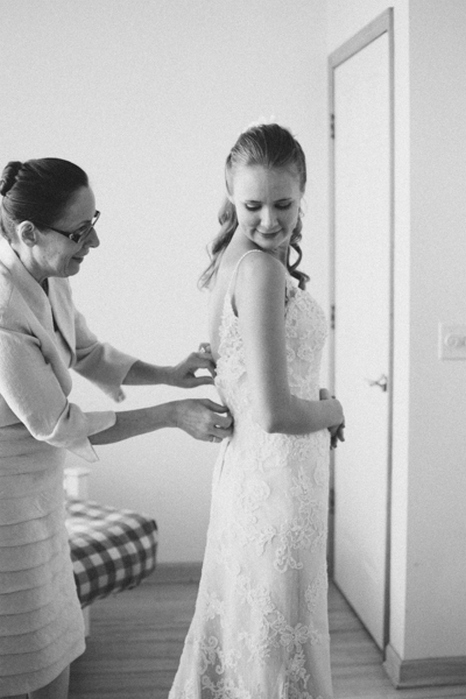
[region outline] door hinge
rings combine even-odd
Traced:
[[[331,305],[330,321],[330,325],[332,330],[336,329],[335,328],[336,310],[336,309],[334,304]]]
[[[331,139],[335,139],[335,114],[331,113],[333,114],[330,114],[330,135]]]

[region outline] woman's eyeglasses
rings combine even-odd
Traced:
[[[78,243],[85,239],[91,231],[95,226],[100,216],[100,211],[96,211],[92,220],[88,223],[84,224],[74,231],[64,231],[53,227],[48,224],[39,221],[35,221],[36,225],[45,227],[58,233],[66,237],[74,243]]]

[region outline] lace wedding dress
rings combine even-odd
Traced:
[[[331,699],[327,595],[326,545],[327,529],[329,434],[327,430],[305,435],[267,434],[254,420],[238,322],[227,293],[220,332],[220,356],[217,366],[217,388],[234,416],[234,436],[223,446],[214,471],[211,513],[204,563],[195,612],[169,699]],[[296,288],[290,276],[287,280],[286,335],[289,381],[292,393],[302,398],[319,399],[319,365],[327,330],[324,313],[308,293]]]

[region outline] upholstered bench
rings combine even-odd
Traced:
[[[155,569],[157,546],[157,525],[153,519],[129,510],[123,510],[91,501],[75,494],[87,495],[87,487],[85,483],[87,469],[66,469],[65,482],[67,515],[66,524],[69,536],[71,555],[78,596],[85,614],[86,623],[89,628],[89,614],[86,608],[96,600],[118,592],[134,588]]]

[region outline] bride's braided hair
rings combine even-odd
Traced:
[[[298,173],[301,192],[304,192],[306,183],[306,163],[304,153],[299,143],[288,130],[277,124],[270,123],[253,126],[241,134],[227,157],[225,171],[227,192],[232,193],[231,181],[234,168],[240,165],[258,165],[269,168],[293,168]],[[211,262],[200,278],[200,287],[208,287],[218,267],[220,254],[229,244],[238,225],[235,207],[227,197],[218,215],[221,227],[219,233],[212,243],[209,251]],[[298,280],[300,288],[304,288],[306,283],[309,279],[308,275],[297,269],[303,256],[299,244],[302,237],[302,221],[300,212],[297,224],[291,237],[287,260],[287,266],[289,273]],[[295,252],[296,258],[292,264],[291,260],[291,248]]]

